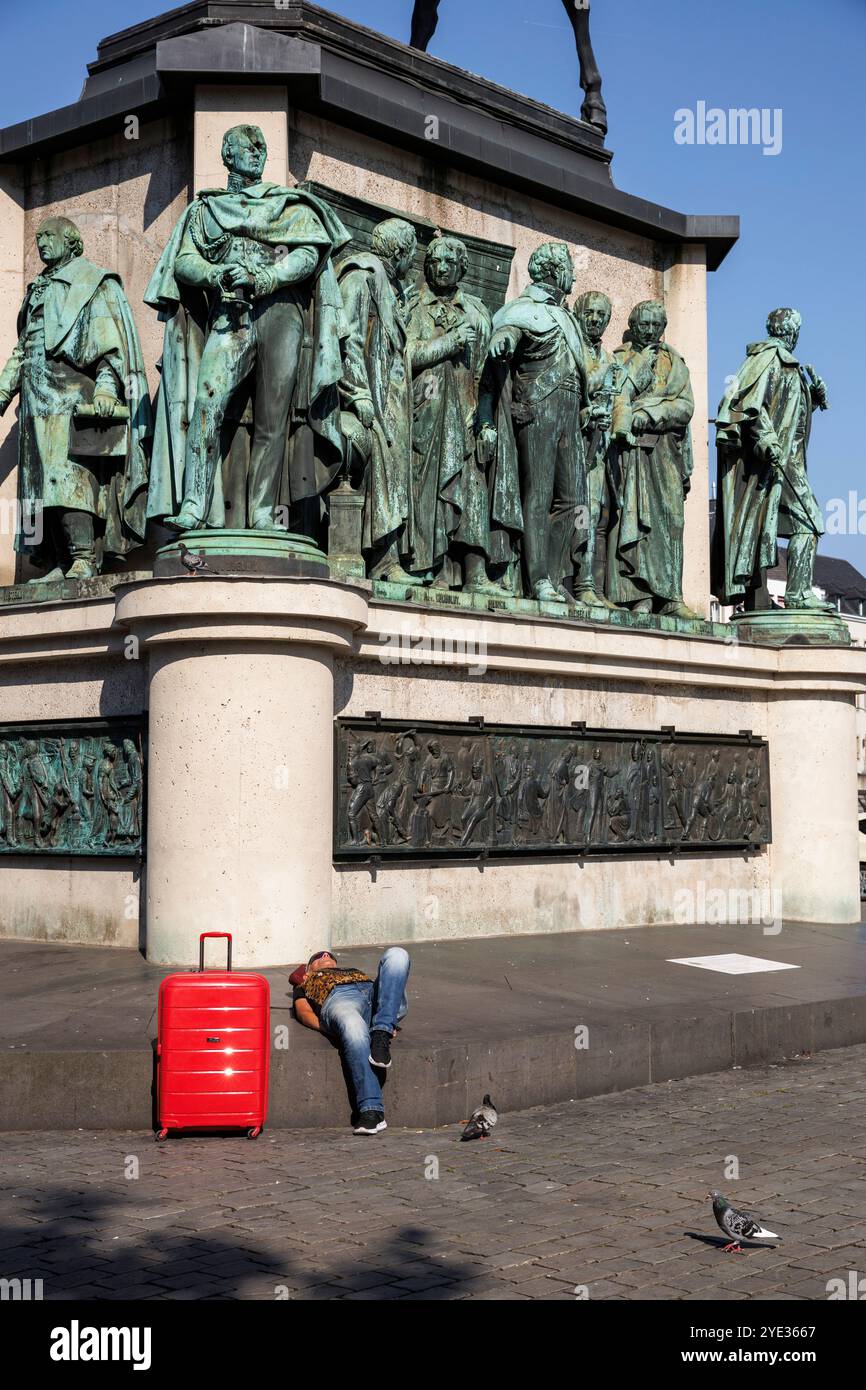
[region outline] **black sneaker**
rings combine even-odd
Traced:
[[[379,1111],[364,1111],[360,1115],[354,1129],[355,1135],[372,1135],[384,1130],[387,1126],[383,1113]]]
[[[384,1030],[374,1030],[371,1035],[371,1046],[369,1058],[370,1064],[378,1068],[385,1069],[391,1067],[391,1057],[390,1053],[391,1041],[390,1033]]]

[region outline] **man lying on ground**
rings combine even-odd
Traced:
[[[391,1040],[408,1008],[405,991],[410,965],[408,953],[402,947],[390,947],[382,956],[375,981],[360,970],[340,967],[334,955],[327,951],[317,952],[291,975],[295,1018],[305,1026],[324,1033],[336,1042],[352,1079],[358,1116],[353,1132],[363,1135],[375,1134],[386,1128],[381,1087],[376,1071],[391,1067]]]

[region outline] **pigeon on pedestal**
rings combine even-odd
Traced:
[[[206,562],[203,555],[196,555],[191,552],[182,540],[179,544],[180,559],[183,566],[188,572],[190,577],[194,577],[203,572],[212,572]]]

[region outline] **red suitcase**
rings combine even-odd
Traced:
[[[200,936],[199,971],[167,976],[161,983],[158,1002],[157,1085],[158,1142],[166,1139],[170,1130],[204,1130],[247,1129],[249,1139],[257,1138],[266,1120],[269,1072],[270,1034],[270,995],[268,982],[262,975],[231,972],[232,937],[229,933],[209,932]],[[207,937],[227,938],[227,970],[204,970],[204,944]]]

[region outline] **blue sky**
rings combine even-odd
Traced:
[[[794,304],[805,316],[799,352],[827,380],[831,411],[816,418],[809,470],[821,505],[854,491],[863,501],[862,536],[856,514],[848,514],[848,533],[825,536],[821,552],[845,557],[866,573],[866,501],[863,385],[856,342],[866,294],[866,197],[862,121],[863,68],[866,61],[866,5],[863,0],[664,0],[592,0],[592,31],[608,108],[614,179],[620,188],[685,212],[740,214],[742,240],[710,281],[710,414],[742,358],[745,343],[763,336],[766,311],[780,304]],[[4,42],[0,56],[0,125],[7,125],[76,100],[99,39],[171,7],[153,0],[42,0],[38,6],[0,0]],[[440,24],[430,52],[575,115],[581,100],[570,28],[558,0],[442,0]],[[782,109],[782,148],[778,156],[764,156],[758,146],[680,145],[674,141],[675,112],[701,102],[709,107]],[[332,0],[327,8],[398,38],[408,38],[411,0]]]

